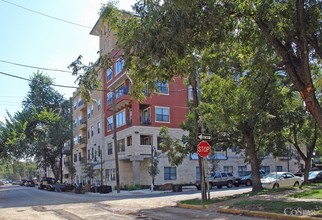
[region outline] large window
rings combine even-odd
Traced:
[[[247,167],[245,166],[238,166],[238,176],[243,176],[247,175]]]
[[[102,100],[98,99],[97,104],[98,111],[100,111],[101,105],[101,101]]]
[[[106,169],[105,172],[106,172],[105,174],[107,181],[115,181],[116,177],[116,170],[114,169]]]
[[[113,117],[109,117],[108,119],[107,117],[107,130],[112,130],[113,128]]]
[[[260,169],[264,171],[266,174],[270,173],[270,166],[261,166]]]
[[[125,139],[120,139],[122,140],[118,140],[117,143],[118,148],[118,152],[125,152]]]
[[[116,114],[116,126],[119,127],[126,124],[126,122],[125,111],[122,111]]]
[[[175,180],[177,179],[176,168],[177,167],[164,167],[164,180]]]
[[[108,68],[106,72],[106,80],[109,81],[112,79],[112,69],[110,68]]]
[[[124,67],[124,60],[125,59],[121,58],[117,60],[115,64],[115,75],[119,74],[123,69]]]
[[[166,83],[162,82],[158,82],[156,83],[157,85],[157,89],[158,91],[156,92],[163,94],[169,94],[169,86],[167,82]]]
[[[108,143],[107,148],[107,153],[108,155],[112,155],[113,153],[113,147],[112,143]]]
[[[170,122],[170,109],[167,107],[156,107],[156,117],[155,117],[157,122]]]
[[[223,168],[224,172],[229,172],[233,173],[233,166],[225,166],[223,167],[224,169]]]
[[[101,124],[100,122],[97,122],[97,130],[98,134],[100,134]]]
[[[106,100],[107,104],[111,104],[112,102],[113,97],[113,93],[111,92],[110,91],[107,95]]]

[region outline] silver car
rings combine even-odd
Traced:
[[[263,188],[268,189],[273,189],[282,187],[283,188],[296,187],[300,185],[301,181],[301,177],[296,176],[293,174],[289,172],[274,172],[267,174],[263,179],[262,177],[261,181]]]

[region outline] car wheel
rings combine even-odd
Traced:
[[[276,182],[273,186],[273,189],[275,189],[279,188],[279,184],[277,183]]]
[[[233,185],[232,181],[228,181],[227,184],[227,188],[232,188],[233,186]]]
[[[222,188],[222,185],[218,185],[217,188],[220,189]]]
[[[246,186],[251,186],[252,184],[251,180],[247,180],[246,182]]]
[[[299,187],[299,182],[295,182],[294,185],[294,187]]]

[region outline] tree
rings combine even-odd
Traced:
[[[159,162],[158,157],[158,153],[153,145],[152,147],[151,145],[151,159],[150,164],[147,168],[147,170],[149,174],[152,178],[152,183],[151,190],[154,190],[154,188],[155,182],[154,184],[155,176],[157,176],[159,174],[159,170],[158,165]]]

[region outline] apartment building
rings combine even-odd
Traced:
[[[154,180],[155,185],[162,185],[168,183],[178,184],[176,183],[187,184],[192,183],[199,177],[198,158],[196,154],[186,156],[182,164],[175,168],[170,165],[166,154],[161,152],[159,132],[161,126],[167,126],[172,137],[180,140],[184,132],[179,126],[181,122],[185,121],[188,112],[187,103],[189,99],[189,92],[180,77],[174,77],[172,82],[158,82],[159,91],[150,97],[148,93],[146,99],[142,102],[132,99],[129,94],[132,84],[131,79],[124,68],[125,61],[122,56],[122,50],[116,47],[117,38],[99,19],[89,34],[99,37],[99,49],[102,55],[109,54],[113,57],[113,64],[102,72],[99,76],[103,87],[92,94],[93,101],[88,103],[83,102],[76,90],[72,99],[73,107],[73,131],[74,137],[73,141],[72,158],[76,171],[74,182],[81,183],[89,182],[98,185],[110,185],[115,187],[117,167],[118,166],[121,187],[137,184],[147,186],[151,185],[152,179],[149,175],[147,169],[150,164],[153,150],[157,152],[159,173]],[[243,153],[237,153],[235,148],[231,148],[226,151],[215,149],[215,154],[209,157],[209,170],[231,171],[238,177],[250,170],[250,165],[245,163],[245,157]],[[280,158],[266,157],[262,162],[262,167],[266,172],[277,171],[286,171],[297,172],[299,163],[294,157]],[[95,172],[93,178],[89,178],[84,169],[91,165]],[[71,177],[66,169],[64,176],[71,182]],[[117,153],[118,161],[114,159]]]

